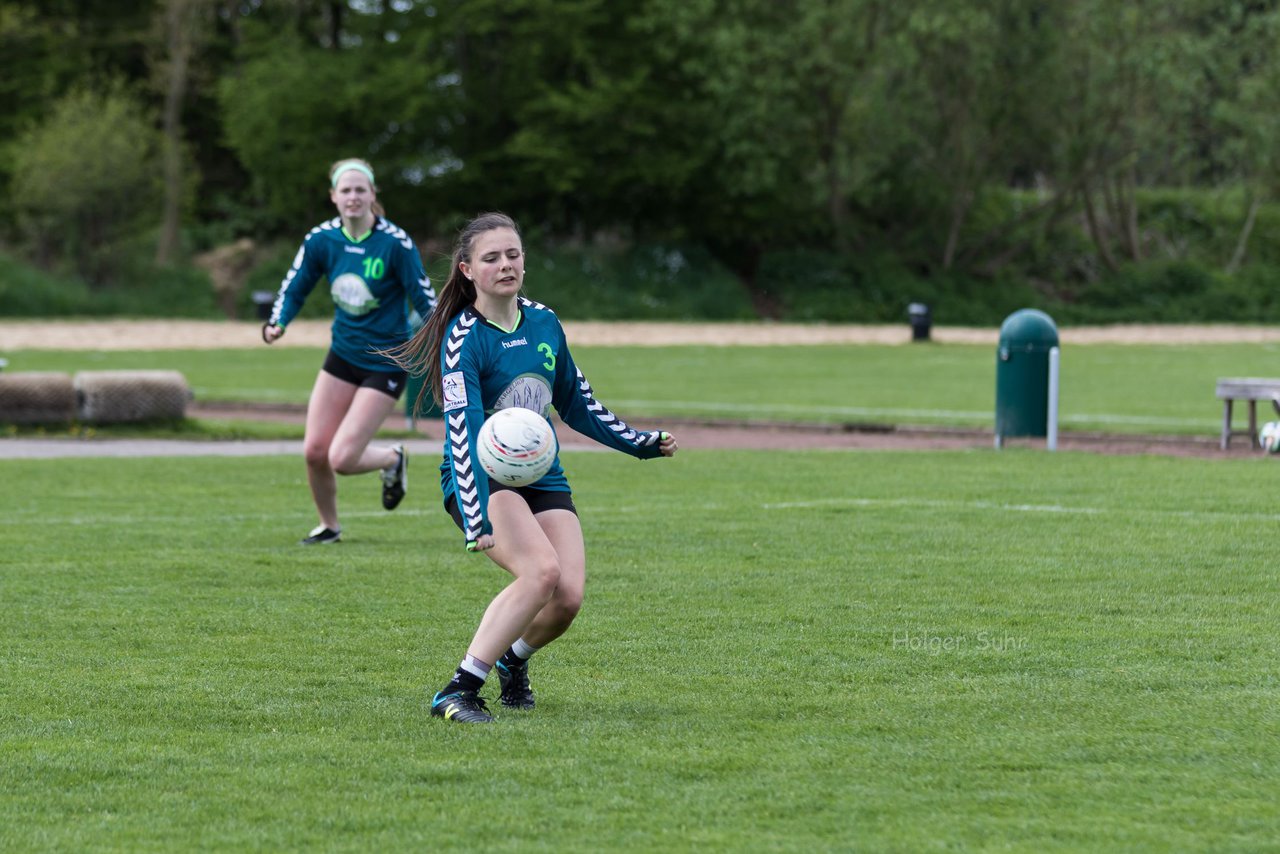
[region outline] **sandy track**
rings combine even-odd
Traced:
[[[570,322],[565,323],[567,339],[575,346],[669,346],[673,345],[748,346],[843,344],[910,344],[911,338],[909,325],[841,325],[770,323]],[[142,321],[0,321],[0,352],[28,349],[115,350],[158,349],[216,349],[261,346],[260,323],[237,321],[140,320]],[[1183,344],[1280,342],[1280,327],[1210,325],[1151,326],[1125,325],[1098,327],[1069,327],[1059,330],[1062,345],[1104,343]],[[329,321],[296,321],[276,346],[328,347]],[[996,345],[999,334],[997,329],[946,326],[932,328],[931,339],[939,343]]]

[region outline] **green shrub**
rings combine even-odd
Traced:
[[[1255,264],[1241,270],[1232,277],[1222,276],[1214,296],[1217,303],[1225,309],[1231,308],[1230,316],[1222,318],[1244,323],[1261,324],[1280,322],[1280,264]]]
[[[1061,321],[1076,323],[1280,323],[1280,296],[1276,292],[1280,277],[1280,267],[1262,264],[1251,265],[1230,276],[1187,260],[1129,265],[1083,289],[1074,301],[1051,303],[1046,309]]]
[[[799,321],[875,323],[904,317],[908,298],[896,292],[894,286],[903,284],[902,277],[886,266],[879,269],[852,256],[819,249],[797,248],[766,253],[761,259],[756,276],[756,288],[769,303],[777,307],[780,320]]]
[[[11,317],[51,317],[90,313],[87,309],[91,295],[88,287],[83,281],[72,277],[55,275],[41,271],[7,253],[0,252],[0,304],[3,308],[0,314]]]
[[[565,320],[742,320],[756,317],[747,294],[734,275],[714,260],[706,250],[679,246],[653,244],[622,248],[561,246],[543,249],[531,248],[526,265],[525,293],[532,299],[548,304]],[[442,285],[447,269],[448,260],[435,280]]]
[[[247,319],[257,319],[257,310],[252,297],[254,291],[277,292],[297,253],[300,245],[300,240],[296,242],[278,242],[267,247],[263,250],[259,260],[246,278],[245,285],[238,299],[237,316]],[[327,280],[321,277],[297,316],[304,319],[321,319],[332,317],[334,309]]]
[[[101,313],[138,317],[181,317],[205,319],[220,319],[224,316],[217,306],[211,282],[204,272],[192,267],[141,267],[130,272],[128,279],[119,281],[97,293],[95,299],[102,309]]]
[[[158,163],[160,136],[138,97],[118,83],[109,83],[98,90],[76,89],[55,102],[41,125],[27,129],[10,149],[13,159],[12,193],[18,221],[36,257],[62,261],[84,279],[97,285],[114,279],[127,260],[119,245],[159,221],[160,181]]]
[[[920,301],[930,306],[934,323],[949,325],[998,325],[1010,312],[1045,301],[1029,285],[1008,277],[990,280],[956,274],[915,275],[888,259],[870,259],[811,249],[798,249],[768,253],[762,258],[757,284],[766,297],[780,307],[782,320],[804,322],[857,323],[906,323],[908,304]]]
[[[0,253],[0,301],[5,316],[22,317],[95,316],[173,317],[220,318],[211,285],[206,274],[192,267],[157,268],[145,263],[135,265],[107,284],[92,290],[80,279],[45,272],[9,255]]]
[[[1241,190],[1233,190],[1213,193],[1187,189],[1152,189],[1138,192],[1140,226],[1154,245],[1148,248],[1154,259],[1161,257],[1188,260],[1215,269],[1224,267],[1235,251],[1247,213],[1248,201]],[[1247,260],[1251,263],[1280,263],[1280,205],[1270,203],[1259,206],[1247,246]]]
[[[763,254],[754,284],[761,302],[783,321],[905,324],[910,302],[929,304],[935,325],[998,326],[1013,310],[1041,308],[1061,323],[1280,323],[1280,206],[1261,207],[1245,266],[1231,276],[1223,273],[1221,258],[1166,258],[1130,264],[1111,274],[1090,263],[1089,245],[1076,231],[1063,231],[1070,239],[1046,241],[1032,249],[1038,266],[1064,271],[1059,279],[1033,281],[1024,271],[986,278],[952,272],[925,274],[909,269],[888,253],[842,253],[803,247]],[[736,320],[758,318],[748,288],[705,250],[672,244],[616,245],[550,244],[530,239],[525,293],[571,320]],[[92,290],[80,278],[44,272],[14,254],[0,255],[0,301],[5,315],[17,317],[104,315],[221,318],[208,275],[189,265],[156,270],[149,261],[155,247],[152,233],[145,229],[112,244],[125,260],[114,277]],[[1239,223],[1222,225],[1228,214],[1242,216],[1241,200],[1170,191],[1149,199],[1151,216],[1164,217],[1164,228],[1189,247],[1234,248]],[[291,238],[263,246],[238,298],[237,316],[255,319],[254,291],[276,293],[298,250],[298,240]],[[321,280],[303,307],[302,318],[327,319],[334,312],[326,281]],[[448,275],[449,257],[430,257],[427,269],[439,289]]]

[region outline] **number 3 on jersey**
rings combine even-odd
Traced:
[[[536,350],[546,356],[547,361],[543,363],[543,367],[550,371],[554,371],[556,361],[554,352],[549,344],[543,342],[538,345]]]

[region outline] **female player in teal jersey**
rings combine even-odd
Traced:
[[[281,337],[322,275],[328,279],[335,308],[331,348],[314,384],[307,410],[304,445],[309,484],[321,524],[300,542],[309,545],[338,543],[342,530],[338,516],[336,475],[351,475],[381,470],[383,507],[391,511],[401,502],[407,486],[407,457],[403,446],[370,447],[369,442],[395,406],[407,379],[406,373],[384,355],[387,350],[404,344],[411,337],[406,297],[424,319],[435,307],[435,295],[414,243],[404,231],[385,219],[377,198],[372,167],[362,159],[350,158],[337,161],[330,169],[330,198],[340,215],[310,230],[280,288],[269,319],[263,326],[263,338],[269,345]]]
[[[464,533],[468,550],[483,551],[514,578],[489,604],[464,658],[448,685],[433,697],[430,714],[459,722],[486,723],[493,720],[479,694],[490,669],[496,666],[501,686],[500,702],[508,708],[531,709],[535,703],[528,679],[528,657],[566,631],[581,608],[586,573],[582,531],[559,458],[544,477],[529,487],[509,488],[485,478],[472,450],[487,413],[516,405],[549,415],[553,406],[566,424],[608,446],[642,459],[673,456],[678,446],[670,433],[635,431],[599,404],[585,378],[576,368],[559,321],[549,308],[521,297],[525,258],[517,226],[507,215],[492,213],[476,217],[460,234],[449,279],[443,287],[437,312],[395,356],[408,371],[426,373],[428,387],[445,412],[447,438],[441,475],[446,508]]]

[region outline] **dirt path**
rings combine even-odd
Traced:
[[[911,344],[909,325],[839,325],[771,323],[688,323],[654,322],[615,323],[566,321],[566,334],[573,346],[667,346],[684,344],[754,346],[840,344]],[[262,346],[257,322],[207,321],[50,321],[30,322],[0,321],[0,355],[9,350],[36,349],[86,349],[109,350],[161,349],[215,349]],[[1280,342],[1280,327],[1210,325],[1071,327],[1059,330],[1063,345],[1103,343],[1182,344]],[[277,346],[328,347],[329,321],[295,321]],[[996,345],[999,335],[997,328],[933,327],[931,339],[940,343]]]

